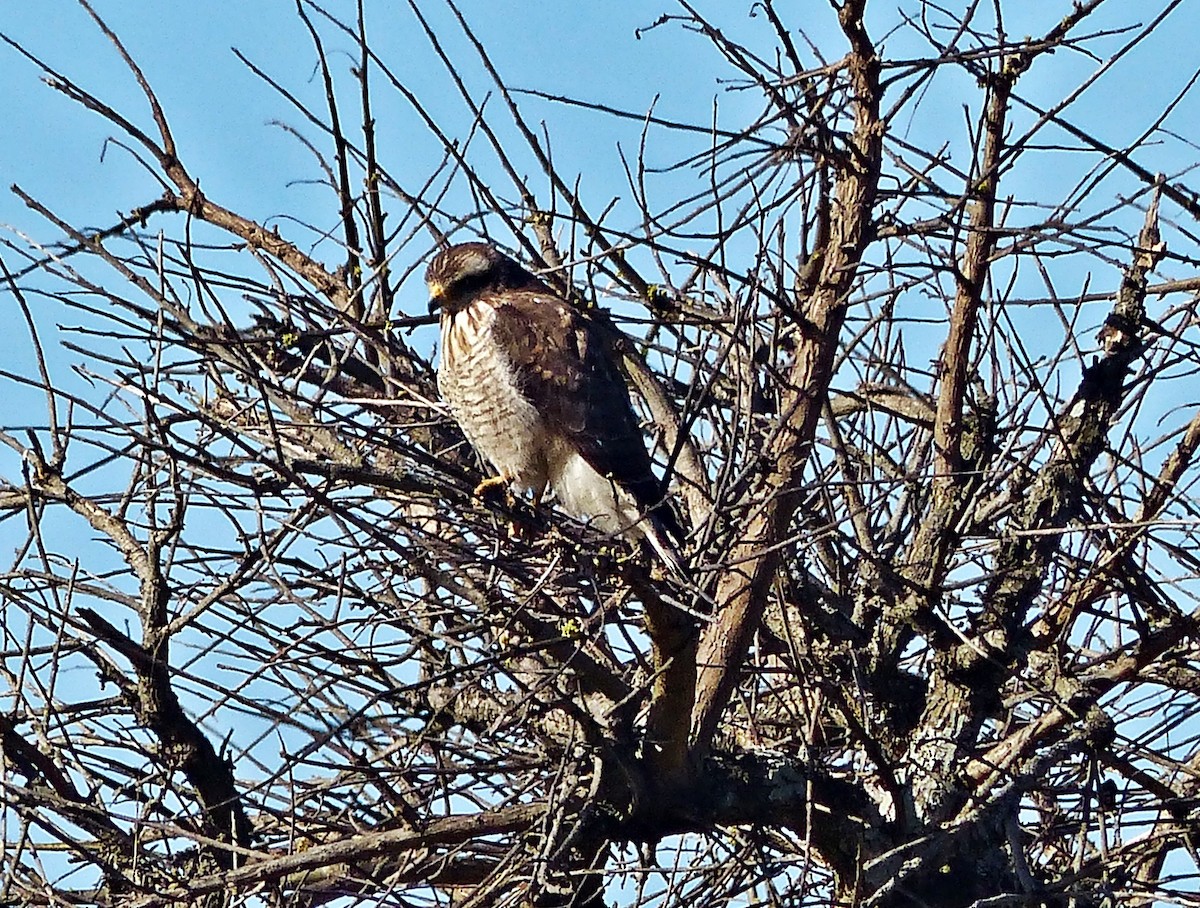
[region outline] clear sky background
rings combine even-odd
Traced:
[[[97,0],[96,7],[125,42],[162,99],[184,158],[210,197],[257,219],[288,214],[327,225],[333,214],[328,194],[305,182],[319,176],[308,151],[269,121],[282,120],[320,139],[299,114],[233,57],[235,46],[297,96],[319,103],[321,86],[311,42],[290,1]],[[715,98],[722,126],[736,126],[762,106],[756,92],[733,90],[717,81],[735,76],[704,39],[671,25],[636,35],[663,14],[680,12],[669,0],[534,3],[511,0],[463,0],[462,8],[509,83],[614,105],[702,123],[710,121]],[[5,187],[14,181],[69,219],[97,226],[159,194],[156,184],[122,152],[110,148],[99,164],[111,127],[40,83],[38,70],[8,47],[0,47],[1,176]],[[1186,0],[1154,38],[1088,91],[1070,112],[1078,121],[1105,122],[1102,139],[1118,147],[1141,132],[1200,64],[1194,36],[1200,32],[1200,4]],[[144,102],[113,49],[73,0],[8,1],[0,14],[1,31],[144,126],[151,126]],[[635,154],[639,128],[526,98],[521,107],[534,123],[545,121],[558,162],[582,176],[583,193],[593,201],[628,194],[615,146]],[[376,49],[452,135],[465,135],[471,119],[405,3],[370,0],[367,25]],[[394,92],[375,81],[383,162],[395,176],[419,181],[441,152]],[[940,80],[911,131],[934,130],[953,146],[964,144],[969,126],[962,104],[978,105],[979,90],[965,77]],[[1021,93],[1046,102],[1060,97],[1098,65],[1080,53],[1062,53],[1044,59],[1021,81]],[[779,5],[831,61],[844,52],[831,7],[820,0]],[[745,2],[699,3],[728,34],[761,51],[773,46],[765,16],[749,16]],[[441,2],[422,0],[422,7],[444,36],[461,75],[480,98],[491,87]],[[1013,37],[1042,34],[1069,10],[1071,3],[1004,0],[1008,31]],[[1166,2],[1110,0],[1084,29],[1092,32],[1148,21]],[[921,13],[916,2],[871,3],[868,24],[874,38],[884,40],[906,14]],[[47,240],[55,233],[6,192],[0,195],[0,222]],[[1177,174],[1195,163],[1177,142],[1147,164]],[[1054,181],[1062,176],[1052,155],[1027,163],[1016,179]],[[1186,138],[1200,119],[1196,100],[1187,100],[1166,124]],[[900,32],[885,39],[889,55],[929,56],[930,50]],[[334,66],[352,66],[353,44],[324,29]],[[1129,35],[1095,41],[1097,53],[1114,51]],[[348,122],[354,123],[354,99],[347,80],[342,87]],[[354,3],[330,0],[331,12],[352,19]],[[650,152],[666,163],[672,148],[652,144]]]
[[[167,111],[183,160],[211,199],[307,243],[312,236],[294,220],[337,231],[337,208],[309,151],[272,121],[294,125],[329,154],[329,143],[288,102],[240,63],[230,48],[237,48],[289,91],[321,111],[324,93],[310,36],[290,0],[95,0],[95,5],[143,69]],[[462,0],[462,9],[510,85],[563,95],[702,124],[716,117],[723,128],[738,128],[763,107],[760,95],[722,82],[737,77],[705,39],[671,24],[643,33],[661,14],[680,12],[670,0]],[[9,46],[0,46],[0,231],[20,245],[19,234],[52,244],[60,234],[6,190],[14,182],[71,223],[100,228],[161,194],[160,184],[124,151],[105,144],[112,126],[44,85],[38,68]],[[1200,0],[1185,0],[1154,37],[1083,94],[1068,114],[1119,148],[1143,133],[1199,68]],[[153,129],[144,99],[111,45],[74,0],[0,0],[0,32],[146,129]],[[596,212],[620,196],[610,220],[624,229],[637,225],[617,147],[636,157],[641,128],[637,122],[608,119],[525,96],[519,102],[532,124],[544,123],[562,171],[579,175],[581,193]],[[466,136],[472,119],[412,14],[402,0],[368,0],[368,31],[374,48],[452,136]],[[400,182],[418,186],[443,153],[403,100],[380,77],[374,81],[381,161]],[[982,94],[969,76],[949,73],[932,85],[917,117],[896,127],[915,143],[966,149]],[[1138,154],[1142,164],[1200,189],[1199,94],[1182,102],[1164,123],[1170,139]],[[1004,188],[1025,198],[1058,199],[1096,159],[1048,151],[1026,159]],[[1046,105],[1064,96],[1099,67],[1098,59],[1062,51],[1040,61],[1020,82],[1020,94]],[[791,0],[778,6],[826,56],[823,62],[797,44],[813,66],[839,58],[845,51],[831,6],[823,0]],[[738,0],[697,2],[732,37],[766,53],[774,44],[766,18]],[[492,87],[440,0],[420,0],[477,99]],[[1070,0],[1002,0],[1010,36],[1043,35],[1073,7]],[[1109,0],[1083,31],[1097,32],[1149,22],[1168,0]],[[0,335],[0,362],[11,371],[30,373],[29,341],[9,299],[0,296],[6,323]],[[1160,278],[1194,277],[1197,263],[1188,258],[1196,226],[1165,204],[1170,248],[1185,257],[1164,264]],[[355,61],[354,43],[324,27],[327,48],[340,76],[348,130],[358,121],[349,68]],[[1058,269],[1060,294],[1079,293],[1090,279],[1105,290],[1117,286],[1117,266],[1083,258],[1074,269]],[[0,401],[0,427],[45,420],[43,399],[6,386]],[[918,1],[871,3],[867,28],[878,42],[893,32],[904,13],[920,15]],[[1139,190],[1139,183],[1119,171],[1098,190],[1090,207],[1100,210]],[[651,161],[665,165],[691,151],[675,136],[654,136],[649,149]],[[656,179],[659,202],[696,188],[696,172]],[[899,32],[885,39],[889,56],[929,57],[930,49]],[[400,305],[411,314],[425,311],[425,291],[415,276],[400,289]],[[1104,59],[1133,36],[1129,33],[1099,37],[1092,47]],[[57,352],[51,365],[57,381],[77,383],[67,355]],[[1132,209],[1111,220],[1132,236],[1141,224],[1141,213]],[[527,155],[519,160],[545,205],[545,183]],[[513,189],[482,154],[477,160],[508,199]],[[329,0],[329,10],[352,21],[353,2]],[[1105,308],[1081,320],[1092,335]],[[334,265],[344,258],[331,243],[324,258]],[[0,475],[15,475],[2,451]],[[413,264],[421,250],[415,245],[401,269]],[[41,319],[46,330],[63,315]],[[1049,131],[1039,141],[1063,141]],[[1016,114],[1017,130],[1030,117]]]
[[[311,40],[291,1],[96,0],[96,7],[141,66],[167,112],[181,156],[210,199],[269,225],[334,266],[345,259],[340,249],[300,224],[337,234],[338,209],[309,150],[274,122],[291,124],[330,155],[329,139],[233,55],[236,48],[301,101],[323,112],[324,91]],[[673,23],[647,30],[661,15],[681,12],[670,0],[551,2],[462,0],[461,7],[508,84],[689,122],[735,129],[754,119],[765,105],[704,38]],[[60,233],[5,190],[14,182],[71,223],[99,228],[159,196],[161,184],[124,150],[105,143],[115,128],[44,84],[38,68],[12,47],[0,45],[0,230],[19,246],[22,236],[53,244]],[[1118,149],[1137,139],[1193,78],[1199,65],[1200,0],[1184,0],[1152,37],[1080,95],[1066,114]],[[146,129],[154,131],[145,100],[108,40],[74,0],[9,1],[0,6],[0,32]],[[605,223],[635,231],[639,223],[618,148],[631,160],[637,156],[642,123],[610,118],[525,95],[519,102],[531,125],[544,129],[561,172],[578,176],[579,192],[594,214],[619,199]],[[473,119],[407,3],[367,0],[367,26],[373,48],[451,137],[466,138]],[[1040,58],[1019,83],[1019,94],[1045,106],[1069,94],[1171,1],[1108,0],[1080,32],[1097,35],[1087,53],[1064,51]],[[929,86],[916,115],[893,124],[893,133],[926,148],[945,144],[963,170],[982,95],[972,76],[949,68]],[[400,183],[416,190],[444,153],[400,94],[376,75],[373,84],[381,162]],[[1001,186],[1021,199],[1056,202],[1098,161],[1098,155],[1056,150],[1067,137],[1049,128],[1036,137],[1046,149],[1025,156]],[[1185,184],[1199,184],[1196,126],[1200,121],[1200,93],[1174,108],[1152,144],[1138,152],[1139,162]],[[822,0],[779,4],[805,58],[814,66],[839,59],[846,49],[831,6]],[[420,0],[460,78],[478,101],[487,96],[502,131],[505,118],[493,86],[442,0]],[[922,14],[918,1],[869,3],[868,30],[890,59],[931,57],[932,50],[900,26],[903,17]],[[696,4],[731,38],[771,55],[776,42],[765,15],[736,0],[711,0]],[[358,139],[354,42],[314,15],[339,80],[345,127]],[[1053,264],[1057,291],[1067,299],[1087,288],[1112,290],[1121,264],[1083,255]],[[1003,0],[1007,31],[1014,38],[1045,34],[1074,5],[1066,0]],[[1192,277],[1196,273],[1195,227],[1168,202],[1163,211],[1172,258],[1160,270],[1159,279]],[[32,374],[28,336],[6,301],[9,323],[0,335],[0,357],[10,370]],[[0,401],[0,426],[45,420],[42,397],[9,388]],[[1099,212],[1145,190],[1137,180],[1118,168],[1089,199],[1086,209]],[[673,133],[650,133],[648,162],[665,166],[704,146]],[[697,189],[698,171],[652,177],[651,189],[659,206]],[[477,137],[470,156],[499,195],[515,201],[514,190]],[[424,312],[425,292],[416,273],[399,289],[399,306],[408,313]],[[528,152],[516,156],[542,206],[551,202],[545,181]],[[1141,211],[1130,207],[1105,220],[1132,238],[1141,225]],[[432,242],[422,236],[397,259],[396,273],[416,265]],[[69,357],[57,353],[52,364],[55,381],[78,388]],[[1088,345],[1106,310],[1098,303],[1079,320]],[[917,358],[935,359],[943,331],[935,325]],[[1053,352],[1062,336],[1057,321],[1046,335],[1027,338]],[[65,316],[41,312],[42,340],[54,347],[52,325]],[[1009,214],[1010,224],[1041,220],[1047,212],[1020,208]],[[353,22],[354,2],[329,0],[330,13]],[[915,301],[920,314],[942,318],[941,300]],[[1035,270],[1026,268],[1027,294],[1045,294]],[[1030,113],[1014,111],[1014,135],[1031,123]],[[471,208],[466,197],[447,200],[446,209]],[[393,199],[392,225],[404,207]],[[110,285],[123,289],[120,279],[105,271]]]
[[[141,66],[164,106],[184,161],[210,199],[271,226],[334,266],[345,260],[340,248],[300,224],[338,234],[338,209],[309,150],[274,121],[293,125],[329,155],[331,142],[299,112],[237,59],[234,47],[302,102],[324,111],[324,92],[312,41],[291,0],[208,2],[185,0],[96,0],[95,6]],[[462,0],[461,8],[508,84],[689,122],[737,129],[756,117],[765,105],[704,38],[673,23],[647,30],[661,15],[681,13],[672,0],[521,2],[512,0]],[[44,84],[38,68],[10,46],[0,45],[0,231],[19,246],[22,234],[44,244],[60,240],[59,232],[6,190],[14,182],[73,224],[100,228],[160,195],[161,184],[125,151],[105,143],[115,128]],[[1124,147],[1148,129],[1199,68],[1200,0],[1184,0],[1156,33],[1081,95],[1066,113],[1113,147]],[[0,7],[0,32],[152,133],[146,101],[110,43],[75,0],[6,1]],[[643,126],[524,95],[518,100],[531,125],[544,129],[561,172],[578,176],[579,192],[594,214],[618,199],[605,223],[635,231],[639,223],[618,149],[636,159]],[[411,10],[402,0],[367,0],[367,28],[373,48],[451,137],[466,138],[474,120]],[[1094,56],[1067,50],[1040,58],[1019,84],[1019,94],[1045,106],[1069,94],[1172,1],[1108,0],[1080,32],[1099,35],[1087,44]],[[929,86],[916,115],[893,124],[893,133],[925,148],[946,145],[962,169],[982,94],[971,76],[949,68]],[[444,153],[400,94],[378,75],[373,80],[380,161],[400,183],[416,190]],[[1047,149],[1026,155],[1002,184],[1002,194],[1054,203],[1097,163],[1098,155]],[[1138,160],[1178,181],[1200,187],[1196,126],[1200,121],[1200,93],[1178,104]],[[846,49],[833,10],[825,0],[779,3],[804,58],[814,66],[839,59]],[[443,0],[419,0],[461,78],[478,101],[492,91],[489,109],[505,130],[501,100]],[[867,27],[888,58],[926,58],[933,52],[901,25],[903,17],[922,14],[919,2],[870,2]],[[730,37],[763,54],[773,54],[775,40],[766,16],[735,0],[696,3]],[[1115,289],[1121,265],[1082,255],[1052,262],[1058,292],[1068,299],[1085,289]],[[354,43],[315,15],[337,76],[346,129],[358,139]],[[1003,0],[1006,29],[1014,39],[1045,34],[1073,5],[1067,0]],[[1195,226],[1168,202],[1163,211],[1172,259],[1160,269],[1159,279],[1195,276]],[[9,371],[34,374],[28,336],[9,301],[0,296],[8,320],[0,338],[0,359]],[[44,398],[9,384],[0,399],[0,427],[45,422]],[[673,133],[651,132],[646,152],[650,164],[667,165],[706,145]],[[1099,212],[1145,189],[1119,168],[1095,191],[1086,208]],[[651,190],[659,206],[696,190],[704,175],[694,170],[651,178]],[[514,190],[478,137],[470,155],[498,195],[515,201]],[[33,297],[46,346],[55,347],[54,324],[80,322],[47,297]],[[426,296],[417,272],[400,287],[397,304],[408,313],[424,313]],[[56,352],[50,364],[56,384],[78,390],[85,386],[71,368],[79,357]],[[514,139],[518,165],[545,206],[551,197],[534,161]],[[1061,340],[1062,326],[1047,312],[1048,331],[1026,337],[1034,357],[1041,343],[1051,355]],[[1108,307],[1098,303],[1083,311],[1077,333],[1088,347]],[[433,241],[421,236],[397,258],[395,273],[416,266]],[[1132,238],[1140,227],[1142,212],[1132,207],[1104,219]],[[936,322],[928,331],[928,350],[908,348],[915,361],[935,359],[944,331]],[[914,294],[916,314],[942,319],[942,301]],[[1040,276],[1026,267],[1021,292],[1044,296]],[[352,0],[329,0],[330,13],[353,22]],[[1015,209],[1009,223],[1037,222],[1046,211]],[[1036,140],[1049,147],[1068,139],[1048,128]],[[178,230],[177,216],[161,216],[149,228]],[[1023,132],[1032,115],[1015,110],[1013,134]],[[123,280],[98,267],[109,285],[125,293]],[[446,201],[447,210],[470,210],[466,197]],[[1079,363],[1065,364],[1065,382],[1077,382]],[[10,453],[2,450],[0,468],[14,476]],[[28,285],[50,287],[42,276],[30,276]],[[404,206],[392,199],[393,226]],[[1184,401],[1160,401],[1164,411]]]
[[[272,121],[285,121],[330,154],[328,139],[233,55],[235,47],[300,100],[323,111],[323,89],[312,42],[291,1],[96,0],[96,8],[121,37],[163,102],[183,159],[210,199],[272,226],[306,249],[317,240],[297,223],[337,233],[337,209],[310,152]],[[681,12],[671,0],[520,2],[513,0],[462,0],[461,7],[508,84],[685,121],[739,128],[762,111],[761,95],[744,86],[707,40],[673,23],[645,31],[663,14]],[[160,185],[128,153],[105,143],[115,129],[42,83],[38,68],[10,47],[0,45],[0,229],[52,243],[59,233],[6,190],[14,182],[73,224],[101,227],[161,194]],[[1155,35],[1084,92],[1066,114],[1117,148],[1137,139],[1193,76],[1199,63],[1200,1],[1184,0]],[[0,8],[0,32],[152,132],[146,101],[112,47],[74,0],[7,1]],[[632,160],[638,152],[641,126],[524,95],[521,111],[549,136],[554,159],[564,173],[578,176],[579,192],[594,213],[620,199],[605,222],[629,230],[638,225],[618,147]],[[373,47],[449,135],[462,139],[473,120],[406,3],[367,0],[367,24]],[[1073,90],[1170,1],[1108,0],[1080,32],[1105,34],[1088,43],[1095,57],[1069,50],[1042,57],[1020,82],[1019,93],[1047,106]],[[929,86],[916,116],[895,124],[894,132],[917,144],[946,145],[962,167],[982,94],[970,75],[949,69]],[[417,188],[444,153],[401,95],[376,76],[374,95],[382,164],[405,186]],[[1056,201],[1096,162],[1097,156],[1048,150],[1026,156],[1002,185],[1019,198]],[[1172,135],[1138,154],[1142,164],[1187,182],[1200,155],[1191,139],[1200,120],[1199,95],[1185,99],[1163,124]],[[822,0],[778,4],[789,25],[805,30],[795,41],[811,65],[837,60],[846,50],[831,5]],[[922,15],[918,1],[869,3],[868,29],[889,58],[929,58],[932,50],[900,25],[904,16]],[[420,0],[457,72],[477,100],[494,89],[442,0]],[[761,53],[774,54],[775,40],[765,15],[736,0],[711,0],[697,4],[728,35]],[[355,44],[315,15],[337,74],[345,124],[356,139]],[[1045,34],[1073,5],[1066,1],[1003,0],[1006,29],[1012,38]],[[1115,266],[1081,257],[1076,265],[1056,264],[1057,291],[1070,298],[1090,280],[1115,287]],[[667,165],[700,148],[678,135],[651,132],[647,152],[651,164]],[[1145,188],[1120,169],[1096,192],[1089,206],[1098,211]],[[657,205],[695,190],[702,175],[694,171],[651,178]],[[29,345],[22,329],[0,333],[0,356],[13,368],[29,368]],[[471,156],[497,193],[512,201],[516,194],[477,137]],[[0,401],[0,424],[21,423],[26,406],[40,407],[40,399],[14,394]],[[415,274],[400,288],[399,305],[409,313],[423,310],[425,292]],[[1195,271],[1186,247],[1167,235],[1172,252],[1186,257],[1163,267],[1164,277],[1188,277]],[[550,196],[530,154],[517,157],[543,206]],[[1132,237],[1142,216],[1132,208],[1108,219]],[[423,238],[396,261],[399,272],[416,264],[430,243]],[[353,22],[354,2],[329,0],[329,12]],[[331,241],[315,251],[333,266],[345,258]],[[1061,133],[1043,130],[1039,143],[1067,142]],[[1045,212],[1016,210],[1009,218],[1038,220]],[[1018,109],[1012,119],[1018,131],[1032,118]],[[489,105],[503,125],[502,102],[493,95]],[[469,207],[469,198],[449,199],[446,208]]]

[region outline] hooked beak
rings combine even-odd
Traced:
[[[437,312],[442,306],[444,299],[445,289],[440,282],[430,282],[428,286],[430,294],[430,298],[428,302],[428,311],[432,314]]]

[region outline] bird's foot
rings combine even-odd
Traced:
[[[485,500],[499,489],[503,490],[506,504],[511,507],[516,500],[509,486],[511,479],[503,475],[498,475],[483,480],[476,486],[473,492],[474,497]]]

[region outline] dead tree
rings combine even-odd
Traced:
[[[681,78],[761,100],[758,116],[693,124],[536,88],[519,94],[493,64],[486,37],[451,2],[453,37],[414,1],[407,26],[434,53],[471,118],[468,132],[445,129],[372,44],[362,3],[351,20],[301,0],[327,106],[314,110],[246,57],[241,60],[300,113],[292,132],[314,153],[335,228],[258,221],[204,190],[203,165],[174,139],[169,110],[115,33],[80,0],[142,91],[144,112],[113,108],[66,65],[7,42],[41,69],[50,87],[102,119],[162,186],[99,229],[57,215],[55,201],[12,188],[40,221],[3,239],[4,303],[31,365],[1,372],[12,401],[42,395],[40,418],[5,416],[1,505],[11,562],[2,579],[3,902],[46,905],[315,904],[358,895],[374,904],[539,905],[829,904],[875,906],[1194,904],[1200,747],[1197,585],[1196,220],[1200,206],[1184,172],[1159,176],[1144,162],[1151,143],[1186,150],[1166,110],[1146,112],[1142,137],[1117,148],[1072,105],[1098,78],[1132,79],[1125,56],[1163,47],[1174,2],[1125,30],[1092,26],[1100,0],[1050,10],[1040,35],[1008,35],[999,4],[949,10],[922,2],[884,42],[865,0],[823,8],[837,41],[811,41],[781,3],[750,3],[758,44],[741,41],[685,3],[641,29],[646,42],[685,32],[715,55]],[[483,237],[507,249],[607,327],[688,527],[689,582],[660,574],[636,551],[555,510],[472,498],[482,468],[438,402],[420,270],[438,244]],[[620,205],[592,199],[553,154],[554,117],[542,128],[523,111],[533,104],[590,115],[598,136],[615,123],[643,123],[641,147],[606,164],[628,183]],[[376,140],[378,99],[408,103],[442,161],[422,174]],[[1091,57],[1096,68],[1048,106],[1040,102],[1063,60]],[[966,97],[966,127],[941,96]],[[463,72],[490,80],[487,102]],[[1059,182],[1029,178],[1051,161]]]

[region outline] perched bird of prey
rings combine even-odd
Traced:
[[[595,325],[514,260],[487,243],[454,244],[438,253],[426,270],[431,310],[441,307],[441,351],[438,372],[439,391],[469,441],[499,474],[479,484],[477,496],[496,486],[531,491],[536,505],[550,486],[565,510],[606,532],[634,541],[644,540],[671,570],[684,572],[674,540],[682,540],[682,531],[655,475],[626,386]]]

